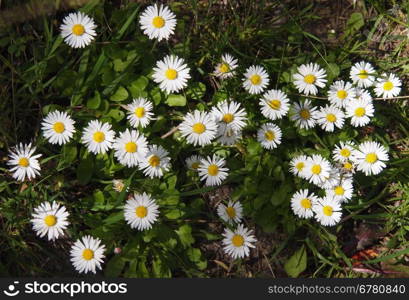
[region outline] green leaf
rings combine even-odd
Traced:
[[[114,256],[107,264],[105,268],[105,276],[109,277],[113,277],[118,278],[121,273],[125,265],[126,261],[123,257],[119,256]]]
[[[140,76],[139,78],[132,82],[127,87],[131,94],[133,98],[140,97],[141,95],[141,94],[146,88],[149,82],[149,80],[144,76]]]
[[[178,235],[182,244],[185,248],[189,247],[190,245],[194,243],[194,239],[191,233],[192,233],[192,230],[190,225],[185,224],[180,227],[179,228],[176,232]]]
[[[166,102],[169,106],[185,106],[187,102],[186,98],[182,95],[171,94],[167,97]]]
[[[95,96],[89,99],[88,100],[86,106],[91,109],[98,109],[101,103],[101,99],[100,95],[98,91],[95,91],[94,95]]]
[[[80,184],[85,185],[89,182],[92,176],[93,172],[94,163],[91,155],[86,158],[82,159],[77,168],[76,172],[77,178]]]
[[[119,122],[120,121],[125,117],[125,113],[123,111],[116,109],[112,109],[108,112],[107,116],[112,117],[114,119]]]
[[[120,86],[119,86],[115,93],[110,97],[110,100],[113,101],[122,101],[128,98],[128,92],[124,87]]]
[[[64,160],[66,163],[70,163],[74,161],[76,159],[77,155],[77,148],[75,145],[71,145],[65,144],[63,147],[63,152],[62,150]]]
[[[354,12],[356,13],[352,13],[350,17],[347,22],[347,28],[352,32],[356,31],[363,27],[365,24],[364,18],[362,14],[358,12]]]
[[[200,82],[194,82],[189,85],[189,87],[186,92],[187,97],[188,97],[195,100],[199,100],[204,97],[206,90],[206,85]]]
[[[307,253],[304,245],[292,255],[285,264],[284,268],[287,274],[291,277],[295,278],[306,269],[307,265]]]
[[[108,225],[116,223],[122,220],[123,218],[123,213],[122,211],[120,212],[113,213],[106,218],[103,222],[106,225]]]

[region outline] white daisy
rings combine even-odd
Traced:
[[[386,149],[382,145],[377,142],[366,141],[360,144],[355,156],[357,165],[357,170],[364,172],[367,176],[372,174],[376,175],[380,173],[386,166],[385,162],[389,160],[388,154]]]
[[[210,186],[221,185],[223,181],[228,175],[229,168],[225,167],[226,162],[224,158],[221,158],[215,155],[212,157],[208,156],[208,157],[201,160],[198,170],[201,181],[205,181],[205,186]]]
[[[108,123],[102,123],[97,120],[91,120],[88,124],[83,133],[81,141],[87,146],[88,151],[94,153],[94,154],[105,153],[112,148],[112,144],[115,138],[115,132],[111,129],[111,125]]]
[[[320,155],[312,155],[314,156],[308,158],[306,162],[305,166],[301,172],[304,177],[305,178],[311,182],[317,185],[322,184],[326,179],[330,177],[331,164],[324,158]]]
[[[285,116],[288,112],[290,107],[289,102],[288,96],[283,92],[281,90],[277,90],[273,89],[266,92],[260,100],[259,104],[261,107],[261,113],[267,118],[273,120],[280,119]]]
[[[186,159],[186,164],[189,169],[194,171],[198,171],[198,169],[200,165],[201,160],[204,159],[202,156],[198,155],[192,155]]]
[[[37,147],[32,147],[31,144],[23,144],[21,143],[9,151],[9,159],[7,164],[11,166],[10,171],[15,173],[13,173],[12,177],[19,181],[24,181],[26,177],[30,180],[34,178],[39,175],[41,170],[38,159],[42,155],[40,154],[33,155]]]
[[[298,156],[293,158],[290,162],[290,171],[296,176],[303,178],[304,174],[303,171],[306,165],[308,158],[306,155],[300,155]]]
[[[76,270],[80,273],[87,273],[91,271],[95,274],[97,269],[102,269],[103,258],[104,258],[105,245],[101,244],[101,240],[88,235],[81,238],[83,239],[78,239],[72,247],[70,253],[72,263]]]
[[[138,163],[143,161],[148,151],[148,146],[147,141],[144,135],[140,134],[138,131],[126,129],[125,131],[120,133],[119,137],[116,138],[113,145],[113,149],[115,149],[115,156],[121,164],[130,167],[134,167],[138,165]]]
[[[60,25],[61,35],[66,43],[73,48],[83,48],[91,43],[96,35],[95,28],[97,27],[92,18],[81,12],[71,13],[63,19],[63,24]]]
[[[158,177],[162,177],[164,172],[168,171],[170,168],[170,158],[168,157],[169,153],[161,146],[154,145],[150,145],[147,153],[145,158],[140,162],[140,167],[145,175],[151,178]]]
[[[258,142],[260,142],[263,147],[264,148],[269,149],[273,149],[277,147],[281,142],[282,132],[280,128],[274,124],[272,123],[266,123],[261,126],[257,133],[257,138]]]
[[[183,59],[172,55],[167,55],[162,61],[158,61],[155,68],[153,70],[154,72],[152,76],[154,82],[159,83],[159,86],[162,91],[166,91],[168,94],[173,92],[177,92],[183,89],[187,86],[187,82],[191,77],[189,73],[191,69],[185,64]]]
[[[398,96],[401,90],[401,85],[402,85],[401,81],[396,75],[392,73],[388,75],[384,73],[380,78],[377,78],[376,86],[374,90],[377,96],[379,97],[388,98],[392,98]]]
[[[227,206],[222,203],[219,204],[217,208],[217,213],[222,220],[226,222],[231,224],[236,223],[240,223],[243,215],[242,216],[242,211],[243,209],[241,203],[237,201],[235,202],[234,202],[230,200]]]
[[[124,208],[124,217],[127,223],[133,228],[142,231],[147,229],[151,229],[153,224],[157,221],[159,213],[159,207],[156,202],[149,194],[144,193],[142,194],[134,194],[134,196],[126,201]]]
[[[291,207],[295,215],[296,215],[300,218],[310,219],[313,215],[312,207],[318,199],[312,192],[310,195],[308,189],[298,190],[292,197],[291,200]]]
[[[168,40],[170,36],[174,33],[177,21],[175,15],[167,6],[154,4],[146,8],[142,14],[141,14],[139,22],[144,33],[151,39],[157,39],[159,42],[163,39]]]
[[[120,193],[121,192],[122,192],[125,187],[124,181],[120,179],[114,179],[112,180],[113,188],[114,190]],[[127,192],[129,188],[127,188],[126,190]]]
[[[332,187],[331,189],[327,189],[326,191],[326,195],[331,197],[340,202],[345,202],[349,201],[352,197],[353,191],[353,183],[352,179],[348,178],[349,179],[342,179],[337,185]]]
[[[375,71],[371,64],[363,61],[357,63],[353,66],[352,67],[350,71],[350,77],[353,82],[354,83],[358,85],[358,87],[362,87],[366,88],[371,87],[373,83],[375,78],[374,75]]]
[[[347,104],[348,103],[356,97],[356,90],[352,85],[350,82],[345,82],[342,80],[341,80],[334,82],[330,87],[330,88],[328,92],[328,98],[331,104],[339,108],[345,108]]]
[[[152,111],[153,107],[152,102],[144,98],[140,97],[141,98],[134,99],[132,103],[128,105],[127,106],[128,114],[127,118],[132,126],[136,128],[140,125],[143,129],[144,128],[149,124],[152,119],[153,113]]]
[[[216,66],[214,71],[214,75],[222,79],[232,78],[235,74],[235,69],[237,68],[238,64],[238,60],[229,54],[225,53],[227,54],[222,55],[221,62]]]
[[[247,68],[245,74],[244,72],[243,85],[244,89],[250,93],[251,94],[259,94],[266,88],[269,83],[269,77],[265,69],[261,66],[260,66],[253,65],[248,68]]]
[[[319,198],[313,206],[313,210],[315,213],[315,219],[323,225],[326,226],[333,226],[340,222],[342,214],[342,209],[340,203],[332,197],[327,196],[323,198]]]
[[[53,202],[50,206],[50,202],[42,202],[38,207],[34,208],[34,212],[30,221],[33,225],[33,229],[39,237],[43,237],[47,234],[48,240],[54,240],[58,238],[63,235],[63,231],[66,229],[69,224],[67,220],[69,213],[67,212],[65,207],[55,202]]]
[[[55,111],[48,114],[42,123],[42,128],[44,137],[52,144],[57,144],[61,145],[67,143],[72,137],[75,131],[74,125],[75,123],[68,114],[64,112]]]
[[[351,141],[346,141],[348,142],[340,142],[339,145],[336,145],[332,153],[333,155],[333,160],[339,162],[343,162],[354,159],[355,148],[355,144]]]
[[[361,88],[356,87],[355,90],[356,95],[355,99],[354,99],[349,102],[353,101],[363,99],[363,100],[372,101],[372,97],[370,92],[368,90]]]
[[[321,108],[316,114],[317,122],[325,131],[332,132],[334,131],[335,127],[340,128],[342,128],[344,124],[344,120],[345,116],[343,111],[335,106],[331,106],[327,105],[327,106]]]
[[[319,92],[317,86],[321,88],[325,87],[327,81],[326,78],[326,74],[325,69],[320,68],[319,64],[311,63],[309,64],[303,64],[297,68],[297,73],[293,75],[294,80],[294,84],[300,93],[303,93],[307,95],[315,95]]]
[[[219,127],[217,137],[218,135],[217,141],[223,145],[228,146],[234,145],[238,140],[242,138],[242,134],[241,131],[236,131],[232,129],[228,129],[223,132],[221,129],[221,127]]]
[[[317,187],[325,189],[330,189],[338,185],[341,180],[341,171],[331,164],[330,163],[329,176],[324,177],[323,181],[317,184],[316,183]]]
[[[311,100],[307,99],[303,102],[293,104],[292,110],[290,114],[290,119],[295,122],[297,126],[303,129],[308,129],[313,128],[316,124],[316,113],[317,108],[312,106],[310,101]]]
[[[230,103],[227,101],[223,101],[216,106],[212,108],[211,114],[212,114],[219,127],[220,132],[224,133],[228,129],[232,129],[235,131],[239,131],[246,125],[247,117],[245,110],[241,107],[239,103],[232,101]]]
[[[237,228],[233,231],[227,228],[226,228],[223,234],[224,239],[223,240],[223,248],[226,254],[230,255],[234,259],[239,258],[243,258],[249,256],[250,248],[256,248],[253,244],[257,241],[253,234],[252,235],[253,231],[246,228],[240,223]]]
[[[361,98],[361,99],[356,100],[349,103],[346,108],[346,116],[350,118],[351,118],[351,124],[356,127],[360,127],[365,125],[369,123],[370,122],[370,118],[374,116],[374,112],[375,110],[373,104],[371,100],[365,100]]]
[[[214,120],[211,114],[206,112],[201,112],[198,110],[196,110],[192,113],[187,113],[185,117],[183,122],[179,125],[179,129],[181,132],[182,136],[186,137],[188,143],[195,145],[203,146],[211,143],[212,140],[216,137],[218,126]]]

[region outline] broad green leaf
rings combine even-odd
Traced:
[[[295,278],[306,269],[307,265],[307,254],[305,246],[304,245],[292,255],[285,264],[284,268],[287,274],[291,277]]]
[[[101,103],[101,99],[100,95],[98,91],[95,91],[94,96],[92,98],[88,99],[86,106],[91,109],[98,109]]]
[[[122,101],[128,98],[128,92],[124,87],[120,86],[119,86],[115,93],[110,97],[110,100],[113,101]]]
[[[92,156],[88,156],[87,158],[83,158],[78,165],[76,175],[77,173],[77,178],[80,184],[85,185],[89,182],[92,176],[93,172],[94,162]]]
[[[117,121],[121,121],[125,116],[125,113],[122,111],[118,109],[112,109],[108,112],[107,116],[111,117]]]
[[[114,256],[107,264],[105,268],[104,269],[105,276],[110,277],[115,277],[115,278],[119,277],[125,265],[126,261],[123,257],[119,256]]]
[[[149,80],[144,76],[140,76],[139,78],[132,82],[127,87],[131,94],[133,98],[140,97],[142,92],[145,91],[146,88],[149,82]]]
[[[70,163],[72,162],[76,159],[77,155],[77,147],[74,145],[65,144],[63,147],[63,156],[64,160],[66,163]]]
[[[191,83],[186,91],[186,93],[187,97],[195,100],[199,100],[204,97],[206,90],[206,85],[200,82],[193,82],[195,83]]]
[[[185,106],[187,101],[186,100],[185,96],[181,95],[171,94],[167,97],[166,102],[169,106]]]
[[[190,245],[194,243],[194,239],[192,235],[192,229],[190,225],[185,224],[180,227],[179,228],[176,232],[178,235],[182,244],[185,248],[190,246]]]

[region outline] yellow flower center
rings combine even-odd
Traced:
[[[341,149],[340,152],[341,156],[345,157],[349,157],[351,153],[349,149],[345,148]]]
[[[358,73],[358,77],[361,79],[365,79],[368,78],[368,74],[366,70],[361,70],[359,74]]]
[[[198,169],[200,164],[199,162],[195,162],[193,163],[192,163],[191,167],[194,169]]]
[[[345,169],[350,170],[354,167],[353,166],[350,162],[345,162],[343,166]]]
[[[302,162],[298,162],[295,166],[298,171],[301,171],[304,167],[304,163]]]
[[[327,114],[326,118],[328,122],[331,122],[332,123],[336,121],[337,119],[335,115],[331,113],[329,114]]]
[[[86,249],[84,249],[82,255],[84,259],[88,261],[94,258],[94,251],[88,248]]]
[[[235,247],[239,247],[243,246],[244,242],[244,238],[240,235],[237,234],[232,237],[232,243]]]
[[[313,165],[311,169],[311,171],[313,174],[317,174],[316,175],[321,173],[321,166],[319,165]]]
[[[342,186],[338,186],[334,188],[334,193],[339,196],[340,196],[344,195],[345,191],[343,187]]]
[[[222,73],[226,73],[230,71],[229,65],[225,63],[222,63],[219,68],[219,71]]]
[[[145,113],[145,109],[142,107],[137,107],[134,112],[134,113],[136,116],[136,117],[140,118],[144,117]]]
[[[209,165],[208,168],[208,174],[212,176],[216,176],[219,172],[219,169],[217,165],[213,164],[211,165]]]
[[[356,111],[354,113],[356,117],[360,117],[364,116],[366,112],[365,108],[361,107],[358,108],[354,110]]]
[[[205,132],[206,128],[204,124],[202,123],[197,123],[192,126],[192,128],[193,132],[199,134],[203,134],[201,133]]]
[[[236,212],[234,208],[235,207],[227,207],[226,210],[227,215],[231,218],[234,218],[236,216]]]
[[[365,160],[367,161],[365,162],[371,163],[371,164],[376,162],[378,159],[377,155],[374,153],[369,153],[368,155],[367,153]]]
[[[311,202],[311,200],[307,198],[303,198],[305,199],[302,199],[300,203],[303,208],[306,209],[310,209],[312,205]]]
[[[135,212],[136,216],[140,218],[145,218],[147,215],[148,211],[146,207],[144,206],[138,206],[137,208],[136,206]]]
[[[152,21],[152,25],[156,28],[160,28],[164,27],[165,23],[165,20],[160,16],[155,16],[157,17],[154,17]]]
[[[77,36],[80,36],[84,34],[85,30],[84,26],[80,24],[75,24],[72,28],[72,33]]]
[[[104,141],[105,139],[105,134],[103,132],[99,131],[98,131],[94,133],[93,138],[95,142],[100,143]]]
[[[384,90],[389,91],[393,89],[394,87],[393,83],[389,81],[388,81],[384,83],[383,86]]]
[[[57,218],[53,215],[47,215],[44,219],[44,223],[49,227],[50,227],[54,226],[57,222]]]
[[[299,114],[302,119],[307,120],[309,119],[311,115],[309,111],[310,110],[305,109],[301,109],[303,110],[300,110]]]
[[[338,98],[343,100],[344,99],[346,98],[348,94],[347,93],[345,90],[341,90],[337,91],[337,96]]]
[[[267,130],[269,131],[266,131],[264,135],[265,135],[266,140],[271,141],[275,139],[275,135],[274,132],[270,131],[272,130]]]
[[[304,82],[308,84],[312,84],[316,81],[316,77],[314,75],[310,74],[308,76],[307,74],[304,78]]]
[[[257,75],[259,74],[255,74],[251,76],[250,79],[251,83],[254,85],[259,85],[261,82],[261,76]]]
[[[154,155],[152,155],[149,159],[149,161],[148,161],[150,165],[150,166],[155,167],[159,166],[160,162],[160,158],[158,156]]]
[[[330,206],[325,206],[324,205],[323,210],[324,215],[329,216],[331,216],[333,213],[333,208]]]
[[[229,113],[228,113],[224,115],[222,119],[223,121],[223,122],[227,123],[231,123],[234,119],[234,115]]]
[[[268,105],[273,109],[275,110],[279,110],[281,107],[281,101],[276,99],[269,101]]]
[[[61,122],[56,122],[53,126],[54,131],[57,133],[61,133],[65,131],[65,125]]]
[[[23,157],[19,159],[18,165],[22,167],[28,167],[29,165],[29,160],[27,158]]]
[[[167,79],[171,80],[175,80],[178,76],[178,72],[174,69],[173,69],[169,68],[171,69],[166,70],[165,75]]]
[[[133,142],[129,142],[125,144],[125,151],[129,153],[135,153],[137,150],[137,144]]]

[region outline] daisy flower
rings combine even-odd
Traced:
[[[358,150],[356,153],[356,158],[357,170],[364,172],[367,176],[372,174],[376,175],[380,173],[386,166],[385,162],[389,160],[388,154],[386,149],[382,145],[377,142],[366,141],[360,144]]]
[[[263,147],[264,148],[269,149],[273,149],[277,147],[281,142],[282,132],[280,128],[274,124],[272,123],[266,123],[261,126],[257,133],[257,138],[258,142],[260,142]]]
[[[261,107],[261,113],[267,118],[273,120],[280,119],[285,116],[288,112],[290,107],[288,98],[286,94],[280,90],[274,90],[274,89],[266,92],[261,99],[259,103]]]
[[[115,132],[111,129],[111,125],[108,123],[102,123],[97,120],[91,120],[88,124],[83,133],[81,141],[87,146],[88,151],[94,153],[94,154],[105,153],[112,148],[112,144],[115,138]]]
[[[353,191],[353,186],[352,179],[348,178],[350,179],[344,179],[335,186],[330,189],[326,189],[326,195],[340,202],[345,202],[349,201],[352,197]]]
[[[340,222],[342,214],[341,210],[342,211],[340,203],[332,197],[327,196],[323,198],[319,198],[313,206],[313,210],[315,213],[315,219],[323,225],[326,226],[333,226]]]
[[[146,156],[139,165],[145,175],[151,178],[158,177],[162,177],[164,172],[168,171],[170,168],[170,158],[168,157],[169,153],[161,146],[154,145],[150,145],[147,152]]]
[[[140,97],[141,98],[134,99],[132,103],[127,106],[128,113],[127,118],[132,126],[136,128],[140,125],[143,129],[144,128],[149,124],[152,119],[153,114],[152,111],[153,107],[152,102],[144,98]]]
[[[293,75],[294,80],[294,84],[300,93],[303,93],[307,95],[316,95],[318,92],[318,87],[322,88],[325,87],[327,81],[326,78],[326,74],[325,69],[320,68],[319,64],[311,63],[309,64],[303,64],[297,68],[297,73]]]
[[[96,35],[95,28],[97,27],[92,18],[81,12],[77,12],[75,13],[71,13],[63,19],[63,24],[60,25],[61,35],[66,43],[73,48],[83,48],[91,43]]]
[[[151,229],[153,224],[157,221],[159,213],[159,208],[154,199],[148,194],[145,193],[141,194],[134,194],[133,197],[126,201],[124,208],[124,217],[126,221],[130,226],[132,228],[142,231],[147,229]]]
[[[69,214],[64,206],[61,206],[54,201],[50,206],[50,202],[42,202],[38,207],[34,208],[34,212],[32,216],[31,222],[34,230],[38,236],[43,237],[47,234],[48,240],[54,240],[58,238],[63,235],[63,231],[66,229],[69,224],[67,220]]]
[[[191,77],[189,73],[191,69],[185,64],[183,59],[172,55],[167,55],[162,61],[158,61],[155,68],[153,70],[154,72],[152,76],[154,82],[158,83],[161,90],[166,92],[169,94],[173,92],[177,92],[183,89],[187,86],[187,82]]]
[[[239,258],[243,258],[249,256],[250,248],[256,248],[253,244],[257,241],[253,234],[252,235],[253,231],[246,228],[240,223],[237,228],[233,231],[227,228],[226,228],[223,234],[224,239],[223,240],[223,248],[226,254],[230,255],[234,259]]]
[[[23,144],[21,143],[17,146],[9,151],[9,159],[7,164],[11,166],[10,171],[15,173],[13,173],[12,177],[19,181],[24,181],[26,177],[30,180],[40,174],[41,169],[38,160],[38,159],[42,155],[40,154],[33,155],[37,147],[32,147],[31,144]]]
[[[388,75],[383,73],[381,77],[377,79],[376,85],[374,90],[377,96],[379,97],[388,98],[392,98],[398,96],[401,90],[401,85],[402,85],[401,81],[396,75],[392,73]]]
[[[212,108],[211,114],[213,115],[214,119],[218,124],[220,130],[223,134],[227,129],[231,129],[235,131],[239,131],[246,125],[247,117],[245,110],[241,107],[239,103],[232,101],[230,103],[227,101],[223,101],[216,106]]]
[[[351,124],[355,127],[360,127],[365,125],[369,123],[370,122],[370,118],[374,116],[374,108],[373,104],[371,100],[365,100],[361,98],[362,99],[356,100],[354,101],[349,103],[346,108],[346,116],[350,118],[351,118]]]
[[[336,145],[332,153],[333,155],[333,160],[339,162],[344,162],[349,160],[353,160],[355,151],[354,146],[355,148],[355,144],[351,141],[346,141],[348,142],[340,142],[339,145]]]
[[[76,270],[80,273],[87,273],[91,271],[95,274],[97,269],[102,269],[103,258],[104,258],[105,245],[101,244],[101,240],[97,238],[94,238],[86,234],[82,239],[78,239],[72,247],[70,253],[72,263]]]
[[[350,82],[345,82],[342,80],[341,80],[334,82],[330,87],[330,88],[328,92],[328,98],[331,104],[339,108],[345,108],[347,104],[348,103],[353,100],[356,96],[356,91],[355,89]]]
[[[145,35],[146,35],[151,39],[157,39],[159,42],[163,39],[168,40],[173,33],[177,22],[175,14],[166,6],[154,4],[146,8],[140,17],[139,23]]]
[[[230,200],[227,206],[222,203],[219,204],[217,208],[217,213],[222,220],[230,224],[236,223],[240,223],[242,218],[242,209],[243,211],[242,205],[238,202],[234,202]]]
[[[72,137],[75,131],[74,125],[75,123],[68,114],[64,112],[55,111],[48,114],[42,123],[42,128],[44,137],[52,144],[57,144],[61,145],[67,143]]]
[[[313,213],[312,208],[318,199],[312,192],[310,195],[308,189],[298,190],[292,197],[291,200],[291,207],[295,215],[301,218],[309,219],[309,218],[313,217]]]
[[[129,167],[134,167],[138,165],[138,163],[143,161],[148,151],[148,146],[147,141],[144,135],[140,134],[138,131],[126,129],[125,131],[120,133],[119,137],[116,138],[114,142],[113,147],[115,151],[114,155],[122,165]]]
[[[260,66],[253,65],[248,68],[247,68],[245,74],[244,72],[243,85],[244,89],[250,93],[251,94],[259,94],[266,88],[269,83],[269,77],[265,69],[261,66]]]
[[[294,103],[290,116],[290,119],[295,122],[297,126],[303,129],[308,129],[313,128],[316,124],[315,115],[316,117],[316,112],[317,108],[312,106],[310,101],[311,100],[307,99],[303,102],[298,103]]]
[[[192,155],[186,159],[186,164],[188,168],[189,169],[194,171],[198,171],[198,169],[200,165],[201,160],[204,159],[202,156],[198,155]]]
[[[112,181],[113,189],[118,192],[122,192],[125,187],[124,181],[119,179],[113,179]],[[128,191],[128,188],[125,190]]]
[[[235,74],[235,70],[238,66],[238,60],[229,54],[225,53],[227,54],[222,55],[221,62],[215,67],[214,74],[217,78],[218,77],[222,79],[232,78]]]
[[[357,63],[353,66],[352,67],[350,71],[350,77],[353,82],[353,83],[357,84],[358,87],[362,87],[367,88],[372,86],[375,77],[372,75],[376,72],[375,71],[371,64],[363,61]]]
[[[225,167],[226,162],[225,159],[219,157],[215,155],[212,157],[208,156],[207,158],[201,160],[198,170],[201,181],[205,181],[205,186],[212,186],[221,185],[223,181],[228,175],[228,171],[229,169]]]
[[[327,105],[327,106],[321,108],[316,114],[317,122],[325,131],[332,132],[334,131],[335,127],[340,128],[342,128],[344,124],[344,120],[345,116],[343,111],[335,106],[331,106]]]
[[[200,112],[199,110],[195,110],[193,113],[189,113],[184,117],[184,121],[180,124],[179,129],[183,137],[186,137],[188,143],[193,144],[194,146],[198,145],[203,146],[211,143],[211,142],[216,136],[218,127],[211,114],[204,112]]]
[[[224,131],[224,132],[220,130],[220,126],[218,130],[218,135],[217,142],[221,143],[222,145],[229,146],[234,145],[242,136],[241,131],[236,131],[232,129],[228,129]]]
[[[321,183],[317,184],[316,185],[320,188],[327,189],[331,189],[336,186],[340,184],[339,183],[341,180],[341,171],[331,164],[330,165],[329,176],[326,176]]]
[[[308,158],[305,164],[305,166],[301,172],[304,178],[317,185],[318,185],[324,182],[330,176],[331,164],[324,158],[320,155],[312,155],[314,156]]]
[[[306,165],[308,158],[306,155],[300,155],[298,156],[293,158],[290,162],[290,170],[293,175],[298,176],[303,178],[303,171]]]

